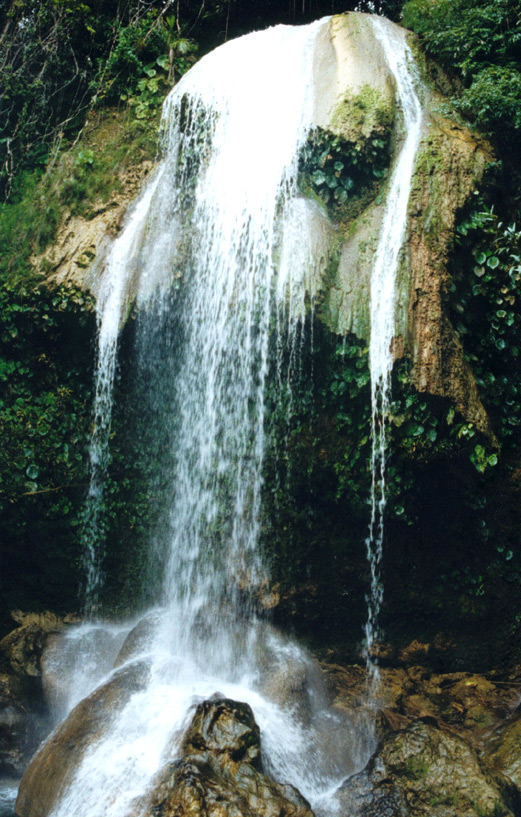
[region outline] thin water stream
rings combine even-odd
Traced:
[[[374,17],[373,23],[377,37],[384,50],[388,64],[396,82],[397,101],[403,116],[403,140],[390,179],[383,218],[371,276],[370,314],[371,332],[369,351],[371,382],[371,428],[372,438],[371,471],[372,478],[370,527],[366,543],[371,576],[366,627],[366,651],[371,693],[375,695],[378,684],[378,664],[374,652],[379,633],[379,614],[383,598],[381,567],[383,553],[386,492],[387,426],[390,412],[391,392],[391,375],[393,364],[392,344],[395,332],[396,292],[396,281],[406,234],[408,205],[415,159],[422,132],[422,108],[417,91],[419,80],[412,55],[405,39],[405,34],[381,18]]]
[[[160,608],[148,616],[146,634],[124,658],[137,672],[144,661],[150,676],[85,753],[51,817],[127,817],[159,768],[175,752],[193,703],[217,692],[250,704],[262,732],[265,765],[274,778],[295,784],[320,815],[335,813],[334,792],[342,781],[367,762],[373,738],[351,719],[328,708],[318,669],[304,650],[255,616],[255,599],[266,577],[266,567],[258,548],[265,439],[266,390],[270,333],[282,327],[297,350],[305,314],[305,297],[312,289],[328,238],[321,214],[305,203],[297,188],[299,156],[314,119],[313,65],[318,35],[327,19],[301,28],[277,27],[230,42],[201,60],[177,85],[165,103],[163,119],[164,158],[154,178],[139,199],[107,261],[99,290],[99,340],[95,431],[92,450],[92,480],[88,503],[88,608],[95,613],[100,582],[103,532],[100,520],[104,472],[107,466],[118,331],[125,314],[128,288],[133,281],[139,309],[138,358],[140,370],[171,371],[155,339],[167,312],[177,303],[179,345],[169,350],[175,361],[175,381],[161,384],[171,395],[148,395],[158,433],[167,425],[172,428],[164,469],[171,498],[152,546],[166,568],[156,595]],[[407,135],[392,177],[373,280],[371,360],[373,389],[373,516],[369,549],[373,579],[367,638],[375,640],[385,467],[384,419],[387,407],[393,308],[387,277],[394,275],[404,234],[408,191],[417,137]],[[103,661],[86,677],[73,668],[93,649],[92,638],[105,638],[109,654],[120,635],[104,634],[102,624],[91,624],[73,636],[67,672],[74,681],[69,694],[58,698],[64,712],[108,676]],[[374,22],[394,75],[407,131],[420,129],[404,39],[394,40],[390,24]],[[389,300],[389,314],[381,328],[376,322]],[[179,301],[172,295],[172,280],[181,282]],[[286,695],[289,679],[300,695]]]

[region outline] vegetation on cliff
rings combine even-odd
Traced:
[[[5,605],[73,607],[81,578],[79,528],[88,472],[87,458],[90,418],[93,317],[89,301],[72,288],[41,283],[51,264],[44,256],[65,213],[90,220],[101,203],[111,203],[127,169],[154,156],[160,104],[169,87],[194,60],[196,40],[202,51],[258,23],[258,11],[250,1],[157,3],[52,1],[38,4],[21,0],[1,3],[0,63],[4,66],[0,104],[3,196],[6,200],[0,211],[0,273],[2,308],[0,359],[0,424],[5,444],[0,462],[0,495],[6,575],[25,576],[22,590],[5,595]],[[471,367],[500,449],[496,449],[445,400],[416,392],[406,359],[396,367],[391,443],[386,581],[395,600],[384,611],[384,622],[404,634],[411,621],[428,631],[435,616],[465,617],[465,626],[478,627],[486,616],[504,617],[506,636],[513,636],[519,623],[509,606],[521,596],[521,548],[519,540],[519,454],[521,450],[520,235],[518,228],[520,161],[514,146],[521,130],[519,6],[506,0],[481,4],[478,14],[468,1],[409,0],[402,18],[446,72],[432,68],[432,77],[448,91],[461,115],[488,135],[497,153],[484,183],[459,214],[444,301]],[[364,612],[365,539],[369,490],[369,395],[366,345],[352,334],[341,339],[323,328],[320,301],[305,330],[314,335],[286,404],[273,402],[271,437],[285,456],[277,463],[271,450],[267,469],[265,539],[283,595],[279,616],[292,621],[297,610],[303,630],[340,641],[348,628],[358,636]],[[123,342],[106,509],[111,551],[107,564],[107,596],[126,586],[120,567],[139,572],[138,554],[154,512],[143,420],[131,415],[129,394],[137,395],[124,366],[136,324],[129,322]],[[355,145],[316,131],[301,164],[307,191],[321,199],[334,219],[357,205],[358,197],[375,198],[389,160],[389,132],[369,142],[359,157]],[[298,21],[330,11],[332,6],[272,2],[263,7],[263,23],[292,18]],[[398,16],[400,4],[388,2],[383,10]]]

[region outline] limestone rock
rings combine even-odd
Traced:
[[[222,757],[227,761],[255,763],[260,764],[260,731],[255,721],[251,707],[246,704],[218,697],[204,702],[197,707],[190,726],[184,737],[181,749],[182,754],[186,756],[206,752],[210,752]]]
[[[433,118],[421,144],[417,159],[414,183],[409,207],[410,215],[409,262],[410,268],[407,328],[404,338],[406,346],[413,360],[413,382],[419,391],[448,398],[468,421],[473,422],[480,431],[492,437],[488,418],[479,398],[473,375],[463,353],[463,348],[444,308],[444,295],[448,281],[447,261],[452,244],[456,215],[480,182],[487,162],[491,157],[490,150],[467,130],[442,119]]]
[[[364,817],[453,817],[458,814],[467,817],[481,817],[485,814],[500,817],[510,817],[519,807],[513,788],[505,778],[492,775],[473,749],[455,734],[441,729],[431,723],[417,719],[406,728],[386,737],[365,770],[345,782],[338,796],[342,806],[341,813],[347,817],[354,812]]]
[[[160,771],[143,812],[143,817],[198,817],[203,814],[207,817],[314,817],[309,805],[293,786],[275,783],[262,772],[259,728],[248,705],[215,696],[197,707],[192,721],[183,739],[180,759],[169,763]]]
[[[161,616],[154,611],[140,620],[130,631],[126,637],[119,651],[115,661],[114,667],[120,667],[130,659],[135,657],[146,650],[152,643],[158,626],[161,620]]]
[[[92,279],[89,271],[92,264],[109,240],[117,235],[122,225],[126,211],[138,193],[145,177],[149,174],[153,166],[150,161],[143,161],[139,165],[129,168],[120,175],[121,189],[107,202],[95,202],[88,216],[74,216],[65,211],[53,243],[43,254],[32,258],[32,264],[36,269],[45,268],[48,279],[57,284],[72,284],[84,289],[91,289]]]
[[[114,660],[124,640],[126,632],[99,624],[84,626],[49,634],[41,660],[42,680],[44,699],[56,724],[63,719],[78,701],[96,687],[101,680],[114,668]]]
[[[423,133],[416,159],[409,204],[406,246],[402,255],[396,285],[395,336],[392,346],[394,357],[408,356],[413,363],[412,382],[419,391],[449,399],[464,418],[494,441],[488,418],[479,397],[473,375],[465,359],[462,346],[445,309],[444,298],[448,281],[447,265],[452,247],[456,216],[479,184],[492,154],[489,146],[465,128],[439,115],[441,96],[425,83],[420,84],[424,112]],[[315,117],[317,123],[324,131],[340,136],[361,147],[367,139],[393,134],[393,145],[400,145],[400,118],[395,116],[394,81],[367,15],[348,13],[333,18],[322,36],[316,68],[316,84],[319,102]],[[375,194],[363,199],[340,219],[329,262],[324,300],[324,319],[331,329],[342,334],[351,332],[367,340],[370,334],[369,315],[370,281],[374,256],[386,202]]]

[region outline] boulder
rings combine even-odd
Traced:
[[[41,661],[43,652],[50,634],[64,627],[65,620],[51,613],[27,614],[17,611],[11,615],[20,626],[0,640],[0,776],[18,776],[22,774],[31,756],[50,728],[43,696],[41,677]]]
[[[310,806],[293,786],[275,782],[262,772],[260,734],[251,709],[247,704],[235,702],[217,695],[198,705],[191,723],[181,743],[180,758],[166,764],[157,776],[151,793],[140,814],[147,817],[194,817],[203,814],[207,817],[314,817]]]
[[[29,765],[21,781],[16,806],[16,814],[20,817],[40,817],[52,812],[69,781],[73,776],[88,748],[102,737],[112,722],[133,694],[143,689],[147,682],[149,674],[148,668],[143,662],[127,665],[116,673],[109,681],[80,702],[40,748]]]
[[[484,758],[493,769],[506,775],[514,783],[521,795],[521,710],[518,709],[511,718],[497,728],[487,743],[484,754]]]
[[[114,667],[114,660],[126,635],[124,630],[101,624],[86,623],[77,627],[50,634],[48,638],[40,661],[44,699],[53,719],[53,725],[64,718],[77,703],[99,685]]]
[[[519,803],[513,787],[508,780],[500,775],[493,775],[479,758],[474,750],[455,734],[439,728],[428,720],[418,719],[405,728],[388,736],[381,744],[364,771],[354,776],[344,783],[338,795],[341,806],[341,814],[347,817],[354,813],[362,817],[454,817],[461,814],[467,817],[482,817],[488,815],[507,817],[518,813]]]
[[[11,672],[18,676],[39,677],[41,673],[40,661],[49,634],[63,628],[65,623],[63,619],[51,613],[31,614],[19,618],[24,614],[15,614],[17,620],[21,620],[21,625],[4,637],[0,642],[0,661],[7,672]]]
[[[123,665],[130,659],[136,657],[150,647],[156,634],[157,629],[161,622],[161,616],[157,611],[153,611],[138,622],[130,631],[126,637],[119,651],[114,664],[116,668]]]

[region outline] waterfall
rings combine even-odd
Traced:
[[[298,192],[299,157],[314,121],[313,69],[317,39],[328,20],[297,28],[281,26],[231,41],[202,59],[184,76],[166,100],[162,122],[163,159],[107,256],[98,291],[98,354],[91,480],[86,516],[87,609],[95,614],[102,576],[103,534],[103,479],[107,469],[118,334],[128,309],[129,291],[136,293],[137,317],[137,375],[144,377],[143,395],[157,450],[169,505],[158,521],[150,553],[164,567],[154,609],[136,627],[115,631],[97,622],[79,630],[56,660],[73,680],[68,695],[57,695],[58,705],[66,709],[109,677],[107,666],[129,632],[115,665],[142,679],[84,752],[51,817],[129,817],[165,760],[175,757],[192,704],[218,693],[250,704],[262,733],[264,765],[275,779],[296,785],[319,815],[335,814],[335,793],[346,776],[362,767],[374,746],[350,718],[329,708],[316,666],[304,650],[256,616],[256,607],[267,577],[259,546],[269,350],[278,349],[277,382],[292,378],[282,370],[281,336],[289,336],[290,369],[299,352],[308,297],[316,295],[319,266],[327,256],[332,229],[323,212]],[[385,417],[388,407],[394,301],[392,287],[404,234],[409,188],[420,125],[419,105],[407,67],[408,51],[403,39],[376,18],[373,23],[395,78],[407,133],[392,175],[373,276],[371,308],[371,359],[373,414],[373,479],[371,531],[368,541],[372,578],[367,644],[374,644],[380,596],[379,579],[385,500]],[[102,660],[88,673],[77,672],[78,659],[95,653],[103,643]]]
[[[371,516],[369,532],[366,542],[371,580],[368,598],[368,617],[365,629],[367,662],[370,675],[370,685],[373,695],[378,683],[378,665],[374,650],[378,634],[378,619],[383,597],[383,590],[380,571],[383,552],[386,487],[387,426],[391,400],[391,375],[393,362],[392,345],[395,323],[395,284],[405,237],[408,204],[415,159],[421,136],[422,122],[422,107],[415,89],[417,82],[412,54],[406,42],[404,33],[381,18],[372,17],[375,33],[384,50],[388,64],[396,82],[397,100],[402,111],[404,138],[390,178],[384,213],[371,276],[370,315],[371,332],[369,350],[371,382],[371,431],[372,441],[371,464]]]
[[[171,426],[170,450],[163,452],[171,502],[158,532],[154,553],[165,565],[158,610],[145,619],[149,637],[131,656],[130,665],[141,656],[150,669],[149,682],[129,700],[98,741],[89,746],[52,817],[125,817],[178,744],[192,704],[217,692],[250,704],[261,729],[265,767],[277,778],[295,784],[317,809],[331,814],[333,793],[346,774],[358,768],[357,733],[348,719],[328,709],[315,665],[302,649],[255,616],[255,603],[267,575],[258,547],[265,434],[265,399],[270,333],[284,327],[297,347],[305,315],[305,293],[313,290],[319,248],[325,240],[321,215],[298,196],[299,157],[312,125],[314,109],[312,73],[316,37],[327,20],[298,28],[281,26],[234,40],[202,59],[180,81],[165,102],[162,125],[164,158],[107,259],[99,294],[99,347],[91,498],[96,518],[102,473],[106,469],[118,329],[124,317],[129,283],[137,290],[139,367],[153,379],[156,372],[175,370],[175,381],[161,385],[173,394],[165,417],[163,394],[148,394],[148,406],[159,431]],[[156,344],[174,309],[179,346]],[[91,547],[91,599],[99,586],[100,552]],[[303,699],[280,698],[290,678]],[[314,237],[302,235],[302,224],[318,224]]]

